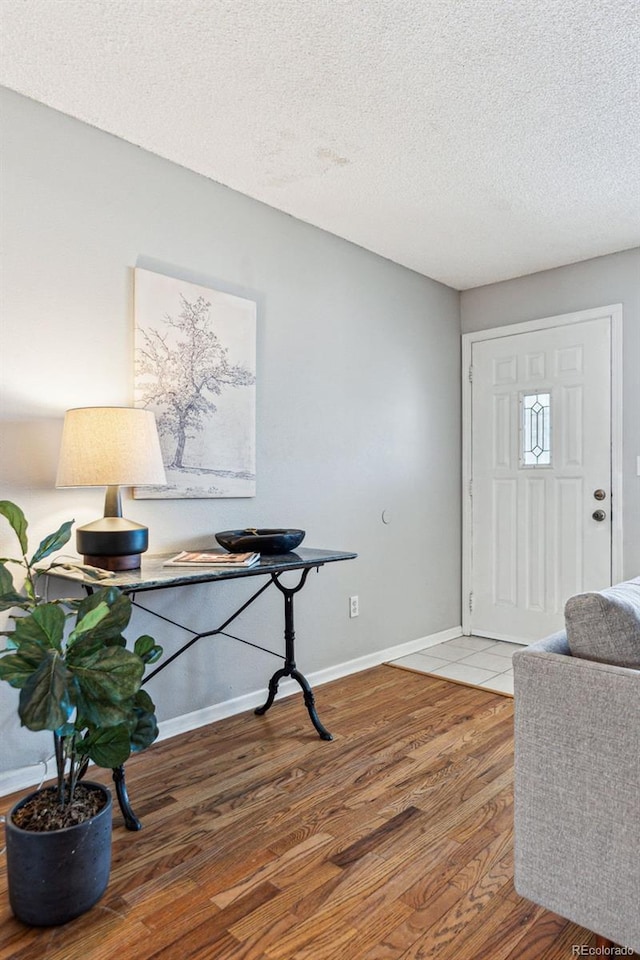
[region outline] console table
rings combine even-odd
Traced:
[[[46,575],[79,583],[88,594],[103,586],[115,586],[130,597],[133,605],[157,618],[180,628],[192,636],[179,649],[164,659],[142,681],[146,684],[198,641],[208,637],[223,635],[282,659],[284,664],[272,675],[268,685],[268,695],[265,703],[253,712],[262,716],[273,704],[281,678],[290,677],[300,685],[311,722],[322,740],[331,740],[332,736],[321,722],[316,711],[314,695],[308,680],[297,668],[295,659],[294,596],[304,587],[310,570],[319,568],[328,563],[357,558],[357,553],[301,548],[297,548],[295,552],[274,556],[263,555],[257,563],[249,567],[231,568],[199,567],[189,568],[163,565],[170,555],[143,557],[140,569],[105,575],[104,579],[96,580],[77,572],[58,570]],[[202,632],[198,632],[143,605],[137,598],[138,594],[198,584],[266,576],[266,581],[219,626]],[[272,585],[279,590],[284,600],[284,655],[226,632],[228,627]],[[124,767],[112,770],[118,800],[127,829],[140,830],[141,823],[132,811],[126,787]],[[288,586],[281,581],[282,575],[291,571],[301,571],[296,585]]]

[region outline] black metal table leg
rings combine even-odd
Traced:
[[[330,741],[334,738],[321,722],[316,711],[314,694],[309,683],[302,673],[297,670],[295,662],[295,639],[293,601],[293,597],[304,585],[309,572],[308,568],[303,570],[299,583],[294,587],[287,587],[280,583],[277,573],[271,573],[272,581],[284,596],[285,626],[284,632],[285,644],[285,662],[283,667],[276,671],[269,682],[267,701],[253,712],[257,715],[264,715],[273,703],[277,692],[280,680],[285,677],[290,677],[298,683],[302,689],[304,701],[312,723],[321,738],[326,741]]]
[[[132,810],[126,786],[124,765],[112,769],[113,780],[115,784],[116,793],[118,801],[124,820],[127,829],[133,831],[138,831],[142,828],[142,824]]]

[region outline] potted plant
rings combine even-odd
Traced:
[[[52,730],[57,777],[55,785],[38,790],[16,804],[7,817],[7,865],[10,902],[16,916],[29,924],[43,926],[64,923],[92,907],[107,887],[111,855],[111,794],[105,786],[82,780],[90,761],[104,768],[116,768],[155,740],[158,732],[152,699],[140,688],[146,665],[157,660],[163,651],[150,636],[140,636],[130,651],[122,634],[131,617],[131,601],[114,586],[99,586],[83,599],[44,600],[38,593],[38,577],[64,564],[43,561],[68,541],[73,521],[67,522],[41,542],[33,554],[28,558],[27,522],[21,508],[7,500],[0,502],[0,514],[7,519],[18,540],[21,557],[0,559],[0,611],[12,611],[10,628],[0,632],[7,642],[0,656],[0,678],[20,690],[18,711],[22,725],[34,731]],[[9,565],[18,566],[24,575],[24,585],[17,591]]]

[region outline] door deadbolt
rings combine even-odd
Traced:
[[[600,509],[594,511],[592,515],[593,519],[599,522],[605,520],[606,514],[604,510]]]
[[[593,495],[596,500],[601,501],[605,499],[606,497],[606,492],[602,489],[596,489]]]

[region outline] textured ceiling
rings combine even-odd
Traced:
[[[640,243],[639,4],[635,0],[99,0],[0,0],[0,83],[460,290],[635,246]]]

